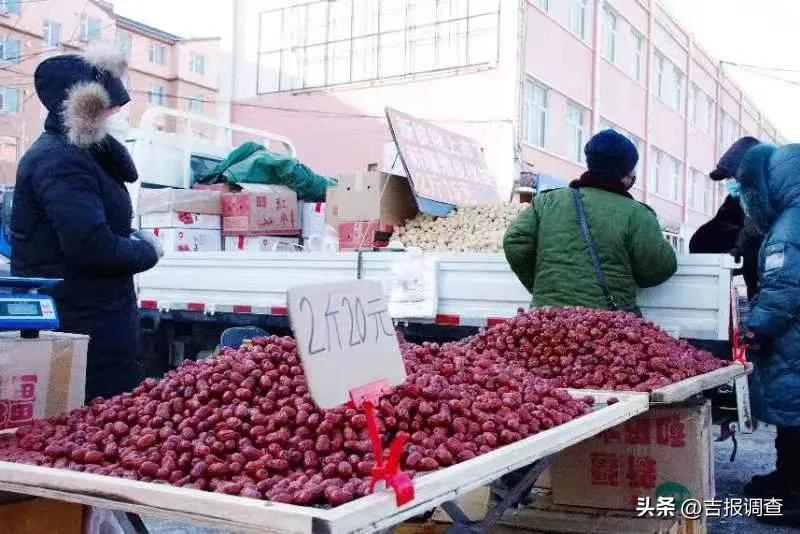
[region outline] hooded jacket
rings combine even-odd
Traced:
[[[12,273],[18,276],[63,278],[64,282],[54,293],[63,331],[91,335],[87,376],[87,389],[90,396],[115,393],[131,384],[117,384],[107,373],[112,371],[136,380],[140,379],[140,369],[126,368],[125,361],[136,361],[138,330],[133,275],[153,267],[158,259],[155,249],[146,242],[130,239],[133,210],[125,183],[137,180],[136,169],[125,147],[106,133],[106,110],[127,104],[130,99],[120,79],[126,63],[119,54],[95,50],[84,56],[67,55],[50,58],[38,66],[35,76],[36,93],[49,112],[44,132],[19,162],[12,215]]]
[[[742,163],[737,176],[741,184],[743,207],[759,230],[766,234],[759,256],[759,291],[752,304],[746,327],[765,341],[762,350],[750,356],[756,366],[751,381],[754,415],[767,423],[786,426],[800,426],[800,145],[794,144],[779,148],[769,145],[761,145],[749,151]]]

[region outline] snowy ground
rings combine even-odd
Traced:
[[[732,497],[742,497],[742,487],[753,474],[767,473],[773,469],[775,460],[774,441],[774,428],[761,426],[753,435],[738,435],[738,450],[735,462],[729,462],[733,444],[729,441],[715,444],[716,492],[717,499],[721,500]],[[748,533],[791,534],[799,531],[788,529],[781,529],[760,524],[754,518],[738,517],[715,519],[709,522],[708,534],[733,534]],[[221,531],[197,528],[190,525],[147,519],[146,522],[151,534],[221,534]],[[720,433],[715,428],[715,436]]]

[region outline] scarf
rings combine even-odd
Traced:
[[[572,181],[569,186],[573,188],[592,187],[624,196],[631,199],[634,199],[622,182],[621,180],[610,180],[608,175],[591,171],[587,171],[577,180]]]

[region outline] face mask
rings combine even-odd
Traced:
[[[732,197],[739,198],[741,191],[741,187],[738,181],[734,179],[729,179],[726,184],[728,194]]]

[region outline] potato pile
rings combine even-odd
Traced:
[[[501,252],[503,237],[507,228],[528,204],[494,204],[474,207],[458,208],[446,217],[437,217],[421,214],[396,229],[393,239],[400,241],[407,247],[412,246],[426,250],[460,252]]]

